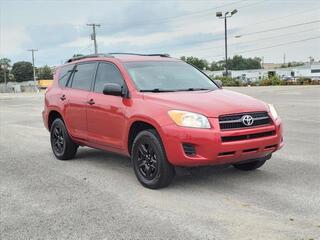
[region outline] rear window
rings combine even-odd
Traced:
[[[96,63],[94,62],[90,63],[85,63],[77,65],[75,70],[74,73],[72,83],[72,88],[84,90],[90,90],[93,77],[95,71]]]
[[[71,74],[74,67],[74,64],[72,64],[70,65],[64,66],[60,68],[59,75],[59,84],[60,86],[65,87],[67,84]]]

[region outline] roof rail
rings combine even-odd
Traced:
[[[132,53],[121,52],[118,52],[114,53],[108,53],[111,55],[128,55],[143,56],[155,56],[166,57],[170,57],[170,55],[166,53],[162,53],[148,54]]]
[[[105,54],[101,53],[102,54],[92,54],[80,56],[71,58],[66,61],[66,63],[68,63],[79,60],[87,58],[103,57],[115,57],[109,54]]]

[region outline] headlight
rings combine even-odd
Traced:
[[[268,104],[270,112],[274,120],[276,120],[278,117],[278,115],[276,111],[274,106],[272,104]]]
[[[201,128],[205,128],[207,129],[211,128],[209,123],[208,118],[200,114],[185,111],[173,110],[172,110],[168,112],[168,113],[171,118],[177,125],[185,127]]]

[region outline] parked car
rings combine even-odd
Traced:
[[[66,160],[74,158],[79,146],[86,146],[119,153],[131,157],[135,174],[143,186],[154,189],[168,186],[175,174],[175,166],[193,166],[229,164],[240,170],[254,170],[261,167],[272,154],[283,146],[282,127],[280,118],[273,106],[248,96],[228,90],[222,89],[219,83],[213,81],[198,69],[184,62],[165,55],[110,54],[106,55],[92,55],[71,59],[55,71],[53,85],[46,90],[43,121],[50,134],[52,150],[57,159]]]

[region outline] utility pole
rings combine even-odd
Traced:
[[[283,61],[284,66],[286,63],[286,54],[284,52]]]
[[[228,67],[227,63],[228,59],[227,46],[227,18],[231,17],[238,12],[237,9],[232,10],[234,11],[229,12],[225,12],[224,14],[221,12],[216,12],[216,17],[218,17],[220,19],[224,19],[225,36],[225,72],[226,78],[228,75]]]
[[[96,27],[100,27],[100,24],[97,24],[93,23],[91,24],[87,24],[87,26],[92,26],[93,30],[93,33],[91,35],[91,40],[95,41],[94,42],[94,46],[95,54],[98,54],[98,50],[96,38]]]
[[[0,68],[3,69],[4,73],[4,77],[5,87],[5,93],[7,90],[7,83],[6,68],[6,64],[4,64],[6,63],[2,64],[1,63]]]
[[[6,64],[3,65],[4,69],[4,75],[5,89],[7,87],[7,83],[6,70]]]
[[[35,61],[34,52],[39,50],[35,49],[30,49],[26,51],[31,51],[32,53],[32,58],[33,72],[33,78],[36,91],[39,92],[39,89],[37,87],[36,78],[35,69],[35,65],[34,61],[35,63],[34,59]]]

